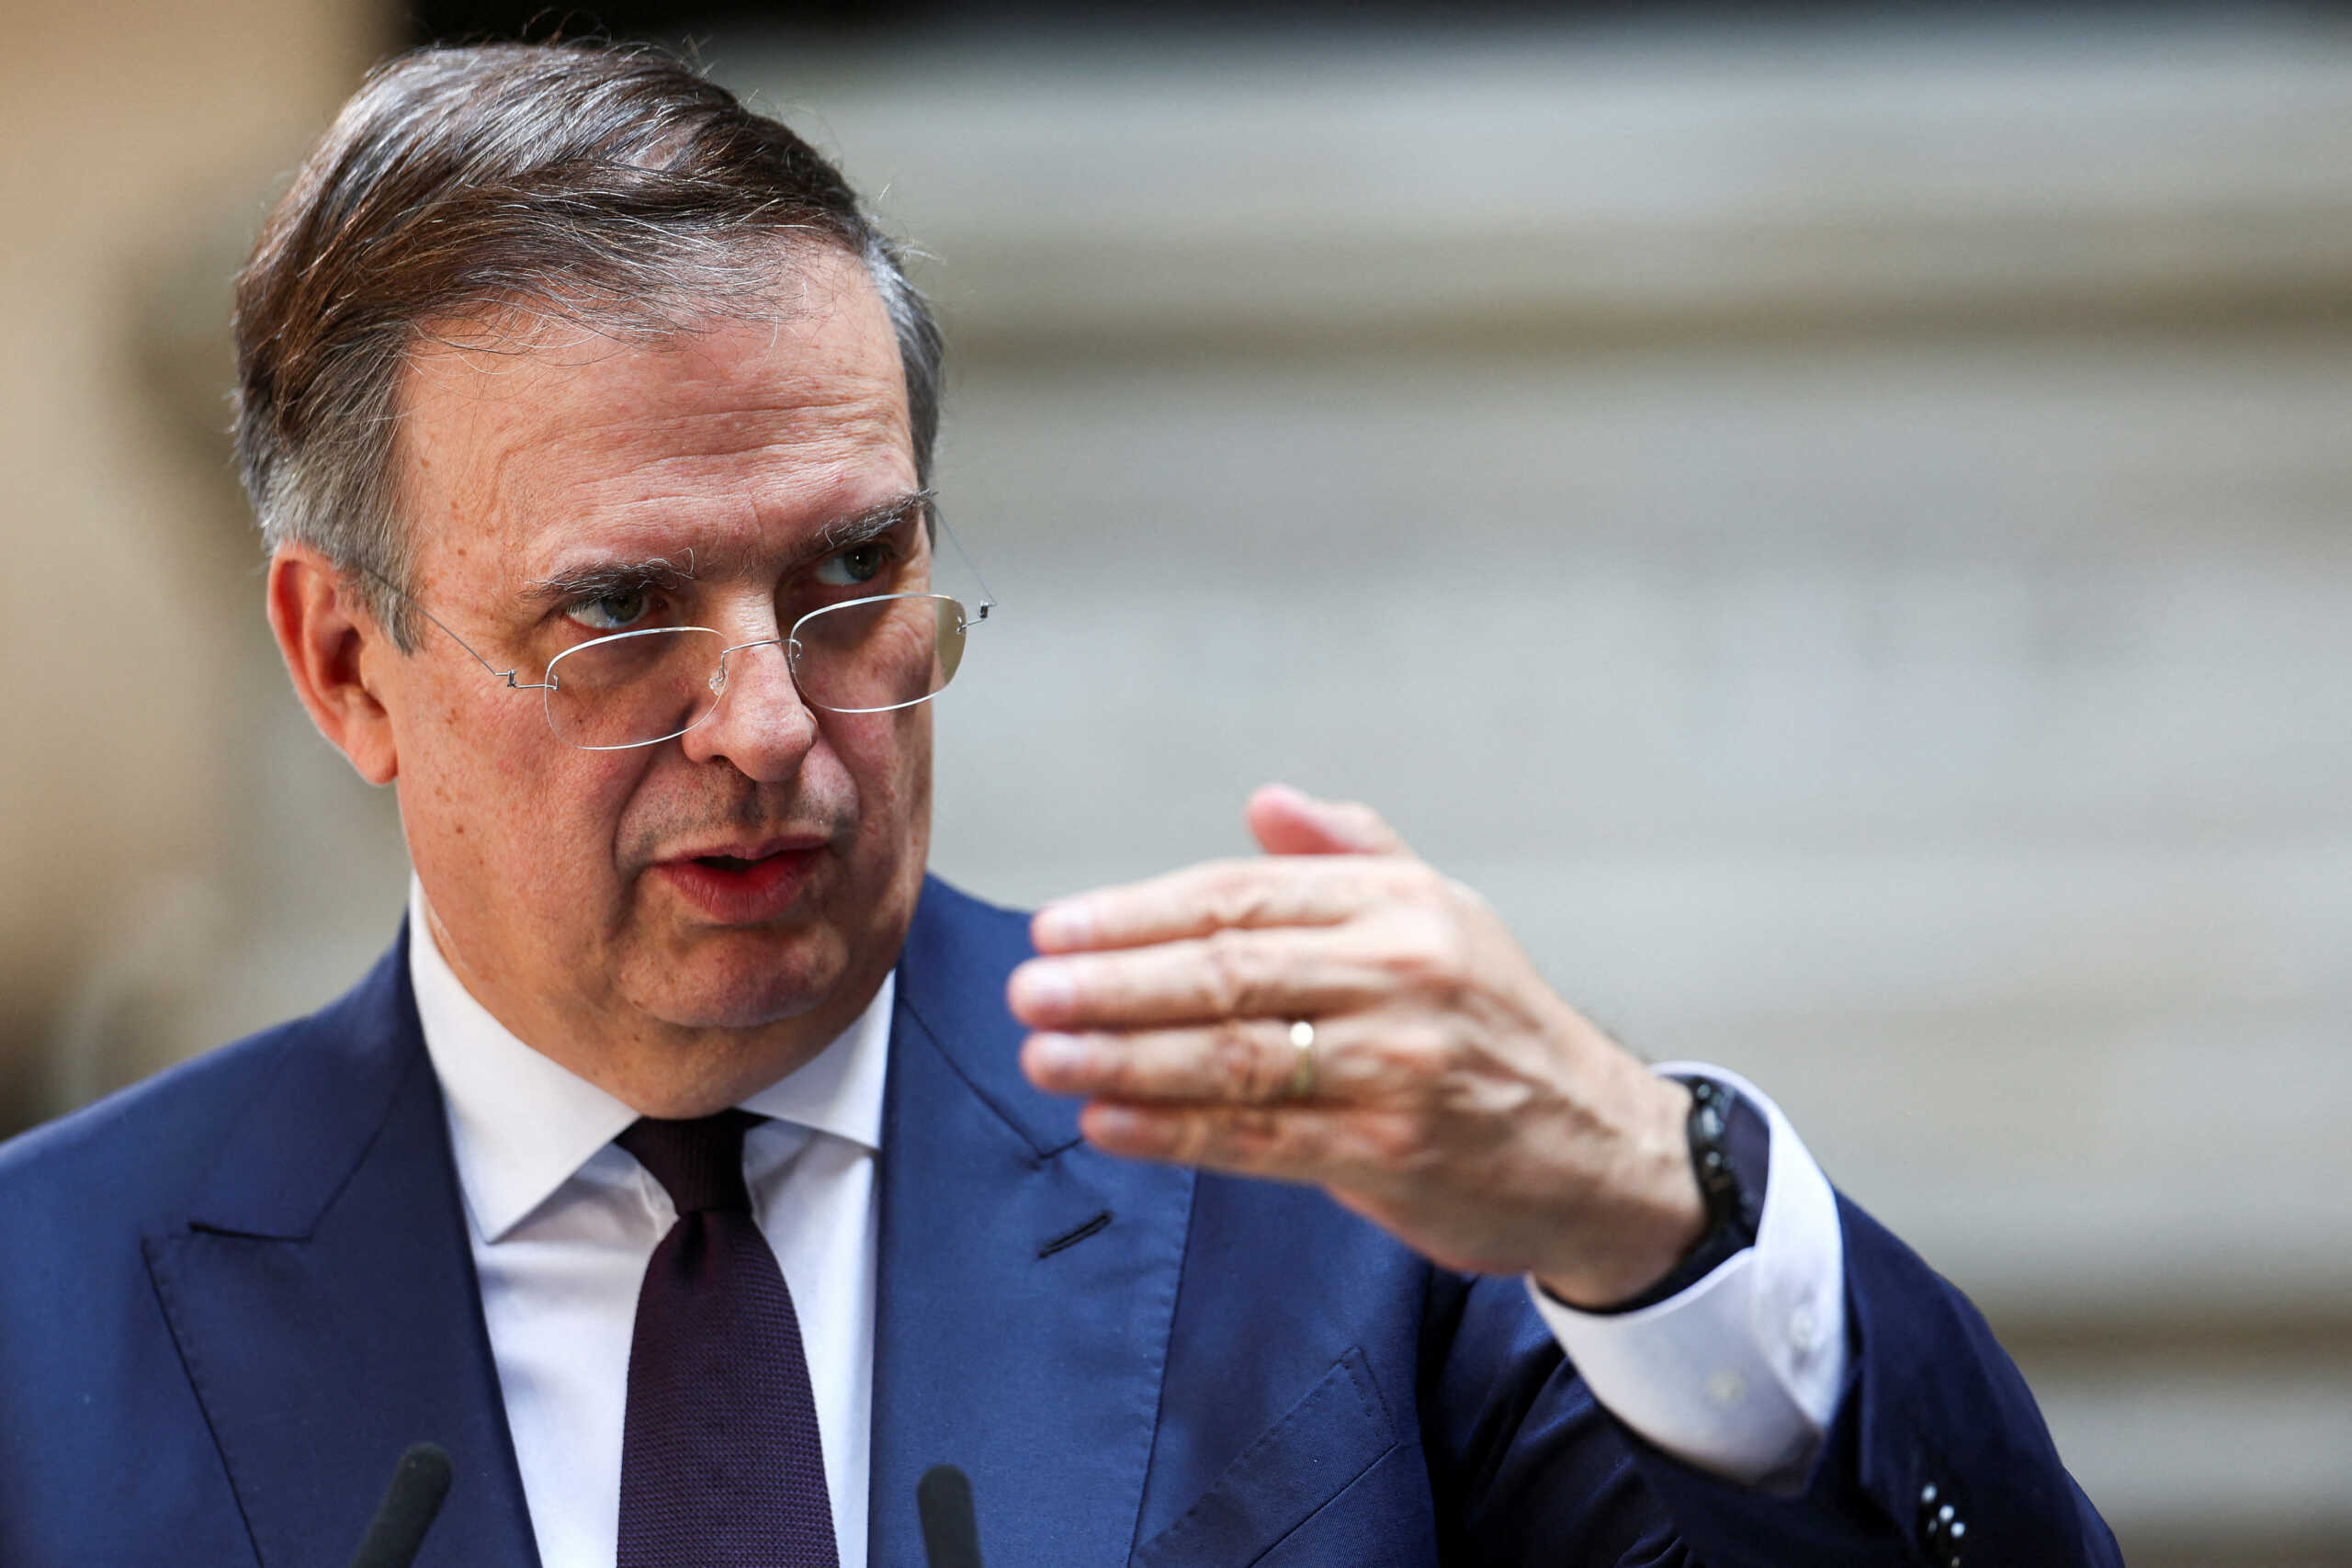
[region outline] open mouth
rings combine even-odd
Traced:
[[[820,844],[787,842],[765,854],[708,853],[663,862],[656,869],[706,917],[729,923],[755,922],[785,918],[806,896],[823,853]]]
[[[749,859],[728,855],[707,855],[695,857],[695,863],[721,872],[741,873],[776,857],[770,856]]]

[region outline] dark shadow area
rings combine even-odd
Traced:
[[[1357,30],[1458,31],[1542,24],[1629,26],[1980,22],[1991,18],[2211,17],[2244,23],[2251,12],[2283,19],[2333,20],[2352,15],[2352,0],[2269,5],[2169,4],[2157,0],[1182,0],[1152,6],[1106,6],[1072,0],[608,0],[573,6],[534,0],[424,0],[404,8],[410,42],[602,36],[668,42],[696,39],[714,29],[854,42],[1054,34],[1106,37]]]

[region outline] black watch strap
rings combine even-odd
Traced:
[[[1591,1311],[1598,1316],[1629,1313],[1668,1300],[1693,1286],[1755,1241],[1758,1230],[1770,1168],[1770,1125],[1763,1114],[1734,1088],[1712,1079],[1693,1077],[1679,1079],[1690,1089],[1693,1101],[1685,1125],[1693,1169],[1708,1211],[1709,1227],[1703,1237],[1664,1277],[1633,1298]]]

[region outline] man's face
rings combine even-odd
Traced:
[[[650,1114],[698,1114],[797,1066],[856,1015],[894,960],[920,886],[929,832],[930,708],[854,716],[810,710],[797,694],[780,648],[735,652],[717,710],[683,737],[628,750],[579,750],[550,733],[538,692],[513,692],[426,625],[413,656],[377,648],[366,671],[394,729],[402,822],[447,952],[471,991],[519,1036]],[[927,589],[930,566],[899,357],[881,300],[854,260],[829,251],[799,258],[774,320],[729,323],[649,348],[560,332],[520,355],[435,348],[418,358],[403,389],[403,510],[417,531],[417,600],[500,669],[534,682],[558,653],[598,636],[666,624],[712,627],[731,646],[782,636],[806,610],[861,594]]]

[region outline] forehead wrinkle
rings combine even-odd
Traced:
[[[586,529],[638,556],[667,556],[691,541],[707,561],[713,545],[726,540],[730,562],[747,536],[763,555],[779,527],[807,536],[796,524],[871,488],[886,468],[898,486],[911,480],[911,440],[896,354],[839,354],[826,342],[809,341],[806,358],[761,367],[725,348],[722,335],[649,348],[599,344],[596,355],[521,353],[481,367],[480,355],[454,347],[429,349],[413,359],[403,415],[431,410],[431,440],[409,440],[408,471],[427,480],[425,501],[458,555],[487,543],[506,557],[498,574],[509,583],[555,569]],[[771,323],[766,343],[780,341],[784,323]],[[407,417],[407,436],[427,434]]]
[[[898,424],[895,388],[877,378],[840,374],[793,378],[789,387],[769,386],[758,401],[745,402],[738,389],[691,384],[691,390],[706,392],[711,400],[699,406],[664,398],[667,388],[639,382],[637,395],[596,416],[540,422],[549,446],[589,444],[605,449],[616,438],[637,445],[650,442],[688,454],[719,455],[790,439],[799,428],[815,421],[824,429],[837,425],[844,411],[863,412],[862,424]]]
[[[665,555],[690,543],[708,558],[765,554],[768,543],[816,510],[839,516],[842,501],[860,491],[873,494],[876,445],[869,432],[898,427],[888,420],[845,423],[835,417],[805,440],[778,440],[773,429],[736,431],[752,438],[727,451],[676,451],[674,442],[634,460],[625,452],[616,463],[610,442],[601,443],[600,462],[536,461],[528,450],[503,450],[490,474],[488,513],[536,526],[535,536],[516,539],[518,550],[545,559],[572,545],[580,531],[594,528],[601,545],[650,556]],[[572,527],[547,526],[550,518],[575,519]],[[708,421],[717,430],[743,422]],[[594,449],[593,434],[580,438]]]
[[[849,450],[815,457],[806,449],[795,450],[789,465],[748,465],[721,477],[698,469],[683,474],[667,472],[670,463],[655,463],[583,481],[571,490],[571,513],[607,541],[636,539],[647,554],[663,554],[690,543],[709,558],[763,555],[776,542],[797,542],[844,518],[870,510],[864,498],[873,495],[876,472],[862,446],[848,443]],[[895,502],[908,492],[902,482],[892,484],[882,503]]]
[[[881,433],[910,445],[901,376],[894,355],[888,365],[832,362],[771,367],[756,387],[748,387],[704,344],[689,343],[649,350],[608,369],[623,378],[584,420],[572,409],[537,421],[539,438],[551,451],[583,446],[600,456],[650,447],[649,460],[686,461],[726,457],[807,441],[811,424],[820,435]]]
[[[624,415],[557,433],[542,452],[552,459],[525,466],[575,476],[564,486],[589,508],[700,505],[713,502],[712,488],[766,495],[783,491],[817,492],[833,489],[846,470],[870,465],[876,447],[909,448],[904,420],[890,398],[846,395],[817,401],[774,403],[752,409],[668,411],[653,421]],[[589,454],[583,464],[567,460],[571,451]]]
[[[727,446],[713,443],[683,451],[674,443],[633,460],[626,468],[599,477],[602,483],[625,485],[635,476],[667,481],[673,475],[739,476],[773,471],[780,476],[831,468],[838,456],[869,457],[876,435],[896,436],[898,426],[885,416],[844,420],[834,415],[811,433],[744,432],[745,439]]]

